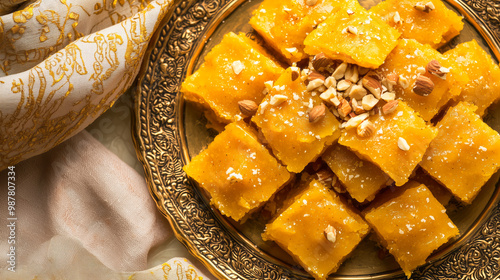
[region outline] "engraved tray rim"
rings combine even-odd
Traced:
[[[177,109],[182,107],[184,101],[178,97],[178,86],[193,65],[187,61],[186,57],[198,56],[192,50],[202,51],[200,47],[193,47],[204,42],[201,37],[208,38],[215,28],[203,29],[208,25],[218,25],[223,18],[219,16],[230,12],[245,0],[176,0],[171,10],[159,26],[149,45],[135,84],[135,101],[132,130],[133,138],[137,155],[144,168],[149,191],[159,210],[167,218],[178,240],[185,245],[189,252],[202,262],[212,274],[222,279],[285,279],[310,278],[307,274],[296,275],[288,270],[289,266],[271,257],[265,255],[255,246],[227,227],[228,223],[216,215],[207,207],[206,202],[194,188],[182,170],[183,158],[188,158],[187,152],[181,147],[186,144],[182,129],[183,115],[177,113]],[[474,222],[471,230],[460,238],[457,246],[440,253],[427,264],[416,270],[411,279],[453,279],[464,276],[468,279],[500,279],[500,203],[491,203],[477,218],[483,222]],[[492,10],[487,1],[475,1],[445,0],[463,14],[486,41],[498,60],[500,56],[500,30],[500,9]],[[379,274],[356,276],[339,276],[334,279],[406,279],[401,270]],[[189,25],[196,33],[179,32]],[[497,197],[500,190],[498,182],[493,196]],[[160,58],[166,52],[170,53],[167,60]],[[164,63],[169,67],[161,68]]]

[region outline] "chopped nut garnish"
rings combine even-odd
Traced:
[[[426,96],[430,94],[433,90],[434,88],[434,84],[431,79],[426,76],[422,75],[418,76],[416,80],[413,88],[413,92],[417,94],[422,96]]]
[[[426,70],[424,67],[418,67],[417,69],[417,73],[422,75],[425,74]]]
[[[405,89],[409,87],[409,82],[407,78],[401,75],[400,74],[398,81],[399,85]]]
[[[342,32],[343,34],[348,33],[350,33],[356,35],[358,34],[358,29],[356,27],[352,26],[347,26]]]
[[[330,76],[325,79],[324,85],[328,88],[332,87],[336,87],[337,83],[337,82],[334,77]]]
[[[299,50],[295,47],[290,47],[292,48],[285,48],[286,51],[292,54],[297,52]]]
[[[239,108],[242,114],[247,116],[251,116],[255,114],[257,112],[258,106],[254,101],[250,100],[243,100],[238,102]]]
[[[442,79],[446,79],[446,74],[450,72],[450,71],[448,68],[442,67],[438,61],[434,59],[429,62],[427,66],[427,71],[431,74],[436,76]]]
[[[398,138],[398,143],[397,143],[399,148],[404,151],[406,151],[410,150],[410,146],[409,145],[405,139],[401,137]]]
[[[387,102],[394,100],[395,100],[395,96],[396,97],[394,92],[385,92],[381,95],[381,99]]]
[[[322,120],[325,117],[326,113],[326,107],[322,102],[321,104],[314,107],[313,107],[309,113],[309,122],[312,123]]]
[[[315,89],[324,84],[324,81],[318,78],[319,79],[315,79],[309,82],[306,88],[308,90],[306,91],[311,91]]]
[[[346,11],[348,15],[353,15],[354,13],[355,12],[350,9],[346,9],[348,10]]]
[[[341,103],[341,101],[336,95],[334,98],[333,96],[330,100],[330,101],[335,107],[339,107]]]
[[[397,24],[401,23],[401,19],[400,15],[397,11],[394,13],[393,20],[395,24]]]
[[[368,94],[362,98],[362,106],[364,110],[369,111],[375,107],[375,106],[379,101],[376,97],[371,94]]]
[[[231,66],[232,66],[233,72],[237,75],[239,75],[245,67],[243,63],[241,61],[237,60],[238,61],[234,61]]]
[[[370,68],[366,68],[364,67],[358,66],[358,71],[359,75],[363,75],[367,74],[370,70]]]
[[[365,76],[364,76],[362,80],[363,86],[373,94],[376,98],[380,98],[380,96],[382,92],[382,87],[381,83],[377,79],[372,76],[367,75]]]
[[[308,75],[308,80],[311,81],[317,79],[322,79],[320,80],[325,81],[325,76],[318,72],[314,71],[310,71]]]
[[[342,80],[337,83],[337,90],[340,91],[344,91],[348,89],[352,86],[352,82],[351,82],[347,80]]]
[[[366,119],[369,117],[369,113],[364,113],[359,115],[358,115],[351,118],[346,122],[342,124],[342,128],[343,127],[347,129],[355,128],[359,125]]]
[[[382,112],[384,115],[392,113],[396,110],[399,104],[399,100],[393,100],[391,101],[390,101],[382,107]]]
[[[348,101],[344,99],[342,99],[341,101],[340,99],[340,104],[337,108],[339,115],[343,118],[344,118],[349,115],[349,114],[352,110],[352,107],[350,106]]]
[[[323,168],[316,172],[316,176],[317,176],[319,181],[323,183],[325,186],[329,186],[332,183],[335,176],[333,172],[327,168]]]
[[[429,2],[425,4],[421,2],[419,2],[415,4],[414,8],[419,11],[422,11],[428,13],[436,8],[432,2]]]
[[[337,234],[336,230],[333,226],[329,225],[328,225],[324,232],[325,237],[329,242],[334,243],[336,242],[336,238]]]
[[[266,88],[266,89],[271,90],[273,88],[274,84],[275,83],[271,80],[264,82],[264,84]]]
[[[269,104],[267,101],[263,101],[260,105],[260,114],[263,114],[264,113],[266,109]]]
[[[269,103],[274,106],[277,106],[281,104],[288,99],[288,97],[284,95],[279,94],[275,94],[277,95],[272,96],[270,101]]]
[[[355,114],[360,114],[365,113],[365,111],[361,104],[354,98],[352,98],[350,102],[350,104]]]
[[[358,69],[357,65],[352,64],[348,66],[345,73],[345,79],[350,81],[353,83],[357,83],[359,79],[359,76]]]
[[[320,53],[316,55],[315,56],[312,61],[313,68],[317,71],[322,71],[328,67],[333,64],[333,60],[330,58],[326,57],[324,53]]]
[[[362,86],[357,85],[353,85],[349,93],[349,97],[353,99],[361,100],[363,97],[367,95],[367,93],[366,89]]]
[[[335,70],[332,75],[337,81],[344,77],[348,64],[345,62],[344,62],[338,66]]]
[[[317,2],[317,0],[306,0],[306,4],[309,6],[312,6],[316,4]]]
[[[320,98],[324,101],[330,103],[332,98],[336,98],[336,93],[337,95],[336,89],[333,87],[331,87],[327,89],[327,90],[320,94]]]
[[[375,127],[373,123],[372,122],[368,120],[365,120],[359,124],[357,128],[357,132],[358,136],[363,137],[368,137],[372,135],[375,131]]]
[[[394,86],[394,85],[398,84],[399,76],[396,74],[392,72],[392,73],[387,74],[386,77],[387,81],[389,84]]]

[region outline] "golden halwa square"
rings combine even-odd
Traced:
[[[395,193],[390,194],[387,198],[380,198],[385,203],[380,203],[371,208],[367,209],[363,216],[375,231],[381,242],[395,258],[407,276],[411,277],[411,272],[419,266],[425,264],[427,259],[431,254],[434,251],[454,237],[459,234],[459,230],[451,220],[446,213],[446,209],[436,199],[425,185],[414,182],[410,182]]]
[[[419,0],[386,0],[371,8],[370,12],[380,15],[385,22],[399,31],[402,38],[410,39],[414,39],[423,44],[427,44],[436,49],[442,46],[459,34],[463,27],[462,17],[446,7],[442,1],[438,0],[423,1]],[[428,6],[428,12],[424,11],[419,5]]]
[[[319,0],[312,4],[307,4],[308,0],[293,0],[287,1],[265,0],[261,4],[253,13],[250,23],[253,28],[263,37],[267,44],[276,50],[290,63],[299,61],[307,57],[303,50],[304,48],[303,42],[306,36],[321,22],[343,2],[336,0]]]
[[[469,80],[466,84],[462,85],[462,92],[456,99],[459,101],[464,101],[478,106],[476,113],[483,116],[490,105],[500,99],[500,69],[497,63],[491,57],[475,40],[460,44],[451,50],[444,53],[445,58],[459,71],[468,75]]]
[[[390,180],[389,176],[385,174],[382,170],[371,162],[359,158],[356,154],[340,144],[335,144],[329,148],[323,153],[322,158],[338,178],[352,198],[361,203],[373,200],[378,192],[387,185]]]
[[[500,167],[500,134],[485,124],[475,112],[477,107],[461,101],[459,104],[451,108],[437,125],[438,135],[431,143],[420,165],[424,170],[450,190],[455,196],[465,203],[471,203],[482,187]]]
[[[259,143],[255,134],[244,122],[235,122],[226,126],[224,131],[219,134],[208,147],[195,157],[183,168],[187,175],[193,179],[210,194],[211,198],[210,202],[223,214],[232,218],[237,221],[241,221],[246,216],[271,198],[280,188],[290,180],[292,175],[270,154],[266,147]]]
[[[368,68],[376,68],[380,66],[395,46],[400,35],[398,31],[388,25],[377,16],[372,14],[359,5],[358,1],[351,1],[346,3],[336,12],[330,15],[329,17],[307,36],[304,42],[306,54],[313,55],[323,53],[328,57],[359,65]]]
[[[403,102],[400,101],[398,106],[395,111],[387,115],[377,114],[368,118],[375,125],[375,132],[370,136],[366,137],[362,137],[357,134],[356,129],[350,129],[344,130],[339,140],[339,144],[346,146],[363,158],[372,162],[393,179],[397,186],[401,186],[407,182],[413,171],[421,161],[424,154],[429,146],[430,142],[435,138],[438,132],[436,128],[429,126],[416,112]]]
[[[284,69],[271,58],[263,48],[242,33],[237,35],[231,32],[223,37],[222,41],[211,50],[205,57],[204,62],[196,72],[186,78],[182,85],[181,90],[185,99],[196,103],[213,112],[220,123],[228,123],[242,118],[238,103],[243,100],[251,100],[259,104],[265,95],[263,92],[265,88],[264,82],[276,79]]]
[[[314,122],[310,122],[309,113],[315,106],[324,106],[322,101],[318,96],[307,90],[305,83],[299,78],[292,80],[292,71],[289,67],[276,81],[268,94],[259,106],[257,112],[252,119],[261,132],[271,148],[274,154],[287,168],[291,172],[297,173],[302,171],[307,164],[317,159],[324,150],[340,136],[339,122],[336,118],[329,110],[324,107],[324,117]]]
[[[444,56],[428,45],[424,45],[412,39],[401,39],[396,47],[387,58],[385,62],[378,71],[385,76],[391,73],[398,75],[398,83],[394,88],[397,98],[403,101],[419,113],[424,120],[430,121],[450,99],[459,95],[461,90],[461,86],[466,80],[466,76],[456,71],[450,62],[443,57]],[[420,75],[424,76],[430,79],[434,85],[431,93],[425,96],[416,93],[413,89]],[[432,60],[436,60],[441,66],[447,68],[450,72],[444,75],[444,79],[435,75],[429,73],[427,69],[429,64]]]
[[[268,225],[262,235],[264,240],[270,240],[274,241],[294,258],[303,268],[317,279],[325,279],[331,273],[335,272],[344,260],[368,233],[370,229],[366,222],[343,202],[337,194],[327,188],[317,180],[312,180],[301,193],[296,196],[292,204],[287,208]]]

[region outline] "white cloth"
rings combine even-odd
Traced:
[[[170,279],[209,279],[202,271],[194,267],[191,262],[183,258],[173,258],[165,259],[165,263],[148,269],[148,253],[158,245],[174,238],[173,233],[166,219],[160,215],[148,191],[144,178],[103,146],[87,132],[83,131],[47,153],[34,157],[0,173],[0,181],[4,185],[9,181],[8,177],[15,177],[15,194],[10,193],[15,202],[13,215],[9,215],[6,205],[0,209],[0,220],[15,224],[12,229],[4,225],[0,229],[0,252],[2,268],[0,272],[0,279],[126,279],[133,274],[136,279],[164,279],[163,276],[171,273]],[[9,271],[10,251],[15,251],[15,272]],[[0,194],[0,201],[7,201],[9,194],[6,187]],[[9,235],[16,242],[8,245]],[[196,278],[181,278],[187,275],[196,275]]]

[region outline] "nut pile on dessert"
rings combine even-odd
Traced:
[[[205,57],[204,63],[183,82],[181,91],[185,99],[198,105],[215,127],[220,127],[220,134],[184,167],[185,172],[211,195],[211,203],[224,215],[242,223],[266,205],[278,205],[262,234],[262,239],[276,242],[316,279],[324,279],[335,271],[370,231],[375,233],[381,246],[393,255],[407,276],[441,246],[460,233],[445,211],[449,199],[465,204],[471,204],[482,187],[500,167],[500,135],[482,120],[491,104],[500,99],[500,67],[475,41],[465,42],[443,53],[436,50],[458,35],[463,27],[462,19],[440,1],[387,0],[366,11],[357,1],[323,0],[284,1],[264,0],[254,12],[250,24],[265,41],[262,46],[243,34],[228,33]],[[277,204],[277,193],[282,193],[286,199]]]

